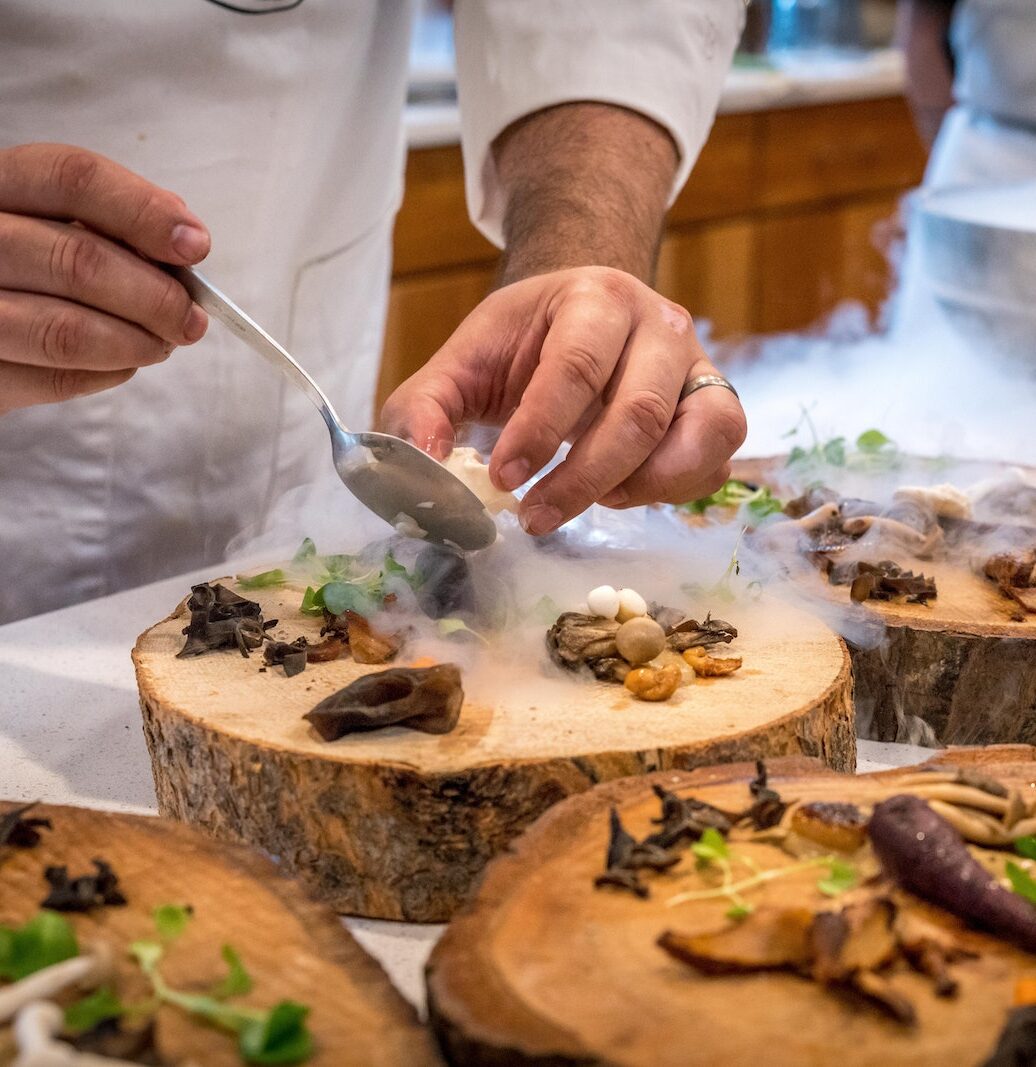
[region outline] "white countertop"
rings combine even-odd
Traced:
[[[887,49],[852,55],[809,59],[781,59],[769,56],[764,67],[736,65],[729,72],[719,104],[720,114],[741,113],[781,107],[792,107],[895,95],[904,91],[905,69],[903,57],[897,50]],[[459,142],[459,120],[456,102],[431,101],[408,104],[405,116],[408,145],[413,148],[455,144]],[[447,68],[427,72],[422,84],[448,87],[452,72]]]
[[[36,800],[148,814],[156,811],[148,753],[143,736],[130,650],[138,634],[168,613],[186,595],[192,582],[221,573],[234,573],[238,568],[228,564],[146,586],[0,627],[0,793],[5,799]],[[403,994],[423,1009],[423,966],[443,927],[351,919],[345,921],[361,943],[378,959]],[[909,746],[860,742],[860,771],[920,762],[931,750]],[[59,646],[60,660],[51,654]]]

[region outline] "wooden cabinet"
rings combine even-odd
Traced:
[[[657,281],[659,291],[687,307],[697,320],[710,320],[713,336],[723,338],[807,327],[847,298],[861,300],[873,313],[887,295],[890,277],[886,255],[901,197],[921,180],[925,156],[901,97],[885,98],[720,116],[690,179],[671,209],[660,253]],[[396,225],[394,266],[378,404],[393,388],[428,359],[492,285],[498,253],[468,222],[459,147],[411,150],[408,160],[406,192]]]

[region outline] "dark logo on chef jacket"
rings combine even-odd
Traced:
[[[230,11],[243,14],[255,15],[270,14],[292,10],[300,5],[304,0],[208,0],[212,4]]]

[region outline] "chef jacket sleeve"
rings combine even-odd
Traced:
[[[567,102],[592,101],[616,104],[648,116],[668,130],[679,149],[679,166],[670,197],[670,204],[686,180],[712,125],[722,86],[744,22],[744,0],[455,0],[457,73],[468,208],[474,224],[493,242],[502,247],[502,217],[505,206],[491,151],[492,142],[511,123],[538,110]]]

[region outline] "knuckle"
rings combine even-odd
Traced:
[[[712,429],[720,439],[727,450],[728,455],[733,454],[745,441],[747,434],[747,420],[739,403],[735,405],[726,405],[714,415],[712,422]]]
[[[191,300],[183,286],[168,276],[162,275],[156,278],[150,289],[147,305],[147,311],[152,320],[168,324],[168,329],[179,336],[191,306]]]
[[[99,159],[88,151],[76,148],[64,148],[57,152],[52,164],[51,179],[54,186],[67,201],[74,202],[80,198],[95,180],[99,167]]]
[[[49,311],[38,316],[31,328],[30,338],[34,348],[41,354],[50,366],[60,369],[70,368],[81,360],[86,341],[86,331],[83,319],[73,308],[65,310]]]
[[[86,390],[86,376],[83,371],[66,368],[54,368],[47,377],[47,395],[50,401],[58,403],[70,400]]]
[[[664,436],[672,421],[673,405],[659,393],[652,390],[640,390],[629,397],[623,407],[622,412],[626,430],[637,443],[653,445]]]
[[[582,271],[574,284],[574,292],[594,298],[606,304],[610,303],[623,308],[628,307],[637,283],[633,276],[616,268],[601,266],[593,266]]]
[[[55,281],[71,290],[78,291],[88,287],[96,280],[103,267],[103,254],[98,244],[86,234],[69,229],[57,236],[52,247],[50,262],[50,272]]]
[[[560,365],[561,372],[568,386],[586,394],[597,395],[605,386],[605,375],[596,352],[587,345],[577,343],[568,345]]]

